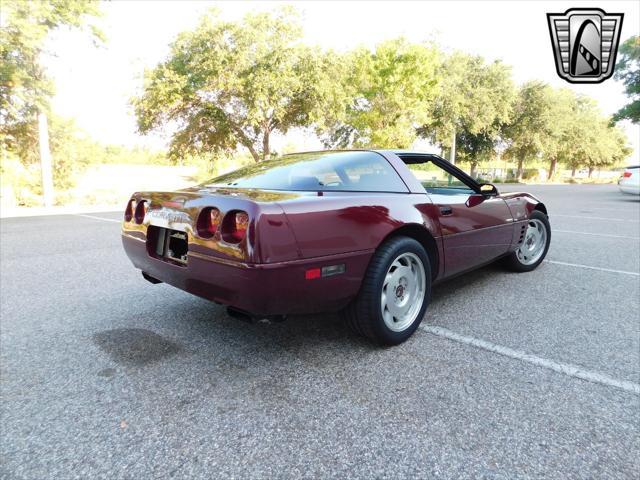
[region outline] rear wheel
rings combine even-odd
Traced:
[[[414,239],[406,237],[395,237],[384,243],[376,252],[371,261],[357,297],[344,312],[347,321],[353,330],[382,345],[396,345],[408,339],[418,327],[429,303],[431,288],[431,271],[428,257],[422,245]]]
[[[521,245],[517,250],[504,259],[506,266],[512,270],[519,272],[526,272],[534,270],[545,258],[550,245],[551,231],[547,215],[540,211],[534,210],[530,216],[528,226]]]

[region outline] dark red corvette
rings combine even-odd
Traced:
[[[536,269],[547,253],[551,234],[545,206],[528,193],[499,194],[493,185],[479,184],[463,172],[438,156],[420,153],[385,151],[324,151],[289,155],[232,172],[199,186],[173,192],[142,192],[134,194],[126,209],[122,235],[124,249],[133,263],[151,283],[165,282],[186,291],[228,306],[232,313],[261,317],[342,310],[353,329],[381,344],[397,344],[407,339],[416,330],[427,308],[433,283],[502,258],[511,269],[524,272]]]

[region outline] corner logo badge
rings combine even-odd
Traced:
[[[623,14],[608,14],[600,9],[575,8],[567,10],[564,14],[560,13],[553,13],[547,14],[548,23],[552,45],[554,52],[557,72],[560,77],[572,83],[600,83],[612,76],[614,68],[623,18]]]

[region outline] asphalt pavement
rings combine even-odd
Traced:
[[[379,349],[350,333],[335,314],[292,318],[283,323],[246,323],[227,317],[224,308],[168,286],[149,284],[129,263],[120,244],[120,212],[3,219],[0,223],[0,455],[0,477],[9,479],[126,478],[345,478],[632,479],[640,473],[640,200],[609,186],[526,186],[546,203],[553,231],[548,261],[529,274],[508,273],[495,264],[437,286],[422,327],[405,345]]]

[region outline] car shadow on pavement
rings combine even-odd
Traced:
[[[381,348],[351,331],[338,313],[292,316],[281,322],[259,320],[250,323],[228,316],[225,307],[181,292],[161,296],[163,302],[154,306],[153,314],[138,311],[133,318],[127,315],[124,326],[95,333],[92,338],[94,344],[116,364],[127,370],[144,368],[160,362],[165,365],[195,356],[214,365],[243,366],[249,361],[267,364],[304,360],[304,364],[326,365],[347,357],[357,360],[364,356],[392,354],[397,348],[404,352],[420,349],[421,341],[418,334],[399,347]],[[436,285],[433,290],[432,302],[423,323],[439,323],[428,313],[456,307],[455,296],[464,295],[466,290],[491,281],[498,275],[506,273],[499,265],[490,265],[480,269]]]
[[[498,262],[494,262],[481,268],[463,274],[444,281],[433,286],[432,293],[432,303],[440,297],[444,295],[458,294],[462,294],[464,288],[475,285],[483,281],[491,281],[491,278],[503,274],[512,275],[517,275],[503,267]]]
[[[207,301],[193,299],[186,319],[198,332],[203,338],[215,341],[222,339],[228,343],[235,344],[239,347],[250,347],[262,349],[291,350],[326,345],[341,345],[364,350],[377,350],[381,349],[350,330],[339,314],[335,313],[290,316],[286,320],[279,322],[260,320],[251,323],[233,318],[227,315],[225,308]],[[492,281],[498,275],[512,274],[499,265],[493,264],[452,279],[434,286],[432,297],[432,304],[438,304],[439,308],[443,308],[441,303],[452,297],[465,294],[465,290],[476,286],[481,283]],[[428,308],[425,322],[431,323]],[[184,304],[175,309],[184,309]]]
[[[342,319],[339,313],[304,315],[295,315],[282,322],[259,321],[253,324],[227,317],[224,328],[230,328],[240,333],[253,332],[257,335],[264,336],[269,336],[269,342],[278,342],[282,344],[300,344],[311,343],[316,344],[342,342],[360,346],[370,346],[374,349],[378,349],[350,330]],[[431,304],[438,304],[446,298],[463,295],[466,289],[491,280],[497,275],[512,274],[499,265],[493,264],[438,284],[434,286],[431,300]],[[222,315],[226,316],[226,313],[222,307],[216,306]],[[425,320],[429,322],[429,308]]]
[[[381,348],[352,332],[338,314],[293,316],[283,322],[246,322],[227,316],[225,308],[208,301],[164,287],[159,296],[160,301],[149,310],[136,312],[135,316],[125,315],[117,328],[93,334],[93,343],[112,363],[100,364],[96,374],[102,381],[117,381],[124,377],[135,379],[136,389],[159,389],[174,400],[163,405],[178,404],[187,411],[217,398],[242,398],[245,403],[268,401],[291,405],[306,402],[304,393],[307,389],[327,391],[350,404],[366,408],[379,397],[381,389],[397,396],[398,381],[412,371],[430,366],[436,372],[450,372],[450,363],[443,369],[443,362],[451,362],[434,353],[431,343],[442,341],[418,331],[407,342],[395,347]],[[438,323],[439,317],[429,312],[457,309],[456,296],[465,294],[466,290],[491,281],[504,270],[498,267],[489,266],[439,285],[434,289],[433,310],[428,310],[424,323]],[[226,415],[223,405],[213,413]],[[189,392],[176,396],[172,392],[178,390]]]

